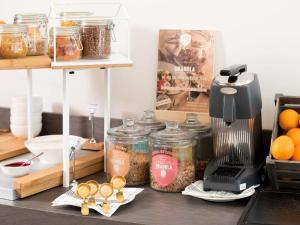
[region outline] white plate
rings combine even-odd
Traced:
[[[183,195],[187,195],[203,199],[204,200],[214,202],[227,202],[234,201],[240,199],[246,198],[252,196],[255,192],[255,188],[254,186],[249,188],[245,190],[239,194],[231,193],[232,192],[216,191],[204,191],[203,188],[203,181],[201,180],[195,182],[187,187],[186,188],[182,193]]]

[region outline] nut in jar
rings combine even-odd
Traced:
[[[0,58],[8,59],[19,58],[25,57],[27,53],[28,49],[28,41],[27,37],[26,28],[24,25],[8,24],[3,24],[1,25],[0,26]]]
[[[107,159],[107,179],[110,180],[114,176],[121,176],[125,177],[128,186],[143,185],[149,183],[149,159],[148,140],[148,136],[150,131],[141,126],[136,125],[132,119],[124,119],[122,126],[110,129],[108,132],[107,147],[108,145],[106,161]]]
[[[151,153],[150,178],[151,187],[156,190],[167,192],[180,192],[194,181],[195,177],[195,173],[194,150],[195,142],[191,133],[180,129],[177,123],[173,122],[167,122],[166,129],[151,134],[150,137],[149,145]]]

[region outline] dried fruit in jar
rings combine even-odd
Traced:
[[[6,34],[2,34],[1,36],[0,34],[0,57],[5,59],[20,58],[25,57],[27,53],[28,49],[27,44],[24,40],[22,36],[18,36]]]
[[[70,60],[76,60],[81,58],[81,53],[82,51],[79,46],[81,46],[80,45],[77,40],[70,36],[57,36],[56,39],[56,54],[57,60],[69,61]],[[54,43],[53,40],[49,49],[49,54],[52,59],[54,56]]]

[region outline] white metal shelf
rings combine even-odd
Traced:
[[[52,69],[74,69],[74,70],[78,69],[99,68],[103,68],[124,67],[131,67],[133,63],[132,62],[128,57],[124,56],[124,55],[116,53],[111,55],[109,59],[82,59],[74,61],[55,61],[57,62],[52,61],[51,64]]]

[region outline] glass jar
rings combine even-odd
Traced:
[[[60,26],[78,26],[81,21],[85,18],[92,16],[93,14],[92,12],[84,11],[77,11],[79,12],[71,11],[67,11],[65,12],[60,12],[59,16],[61,20],[60,24],[62,25]]]
[[[14,18],[14,23],[17,24],[22,24],[26,25],[26,27],[28,35],[28,50],[27,55],[30,56],[45,55],[47,52],[47,47],[48,43],[47,38],[47,31],[48,19],[46,15],[44,14],[16,14]]]
[[[156,119],[155,114],[156,113],[152,110],[145,110],[142,118],[136,122],[139,125],[144,126],[146,129],[150,129],[151,133],[153,131],[158,131],[164,129],[166,125],[162,122]]]
[[[108,131],[107,144],[107,153],[106,157],[107,173],[107,177],[108,181],[114,176],[122,176],[126,178],[126,183],[130,186],[143,185],[149,183],[149,159],[148,140],[148,136],[150,131],[141,126],[135,124],[134,120],[130,119],[123,119],[123,125],[119,127],[113,128]]]
[[[80,39],[79,28],[77,27],[57,27],[56,30],[56,60],[64,61],[77,60],[81,58],[82,50],[82,44]],[[54,29],[52,28],[50,32],[49,57],[54,58]]]
[[[94,59],[106,59],[110,57],[111,51],[111,45],[112,31],[114,27],[112,20],[103,20],[100,19],[96,20],[86,20],[81,22],[80,25],[80,30],[83,48],[83,58]]]
[[[166,129],[156,132],[150,133],[149,146],[151,152],[150,179],[151,187],[156,190],[167,192],[180,192],[183,190],[195,180],[195,175],[194,154],[193,154],[195,143],[194,138],[192,133],[183,130],[179,128],[178,123],[174,122],[166,122]]]
[[[28,45],[26,28],[24,25],[10,24],[3,24],[1,25],[0,26],[0,58],[6,59],[21,58],[26,56],[28,49]]]
[[[207,165],[209,160],[212,159],[213,155],[213,147],[211,129],[210,125],[201,123],[198,119],[198,115],[195,113],[187,113],[186,116],[186,120],[182,123],[180,125],[181,128],[188,131],[193,133],[196,141],[195,152],[195,167],[196,165],[195,175],[196,179],[203,179],[204,171]]]

